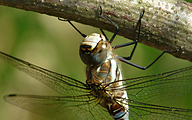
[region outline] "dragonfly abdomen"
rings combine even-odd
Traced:
[[[108,105],[108,109],[109,113],[113,116],[114,119],[122,119],[122,118],[126,113],[126,112],[125,108],[120,105],[116,103],[112,103],[114,104]],[[127,119],[128,119],[128,118],[127,117]]]
[[[122,77],[120,69],[118,64],[117,63],[116,59],[115,59],[113,54],[111,54],[106,60],[104,63],[98,66],[95,65],[87,66],[86,72],[87,76],[87,84],[93,86],[100,86],[101,88],[96,90],[101,90],[99,93],[98,99],[100,99],[100,105],[106,108],[111,116],[115,119],[124,119],[124,118],[128,119],[128,112],[127,114],[128,109],[128,105],[126,104],[120,104],[128,102],[124,100],[128,99],[127,94],[127,92],[123,89],[119,89],[118,86],[122,86],[123,83],[121,81],[119,82],[115,82],[116,81],[122,80]],[[96,94],[99,91],[95,91]],[[116,83],[111,84],[112,82],[114,82]],[[95,90],[97,89],[92,88]],[[122,102],[117,102],[120,101]]]

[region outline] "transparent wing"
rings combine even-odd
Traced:
[[[9,95],[4,97],[6,101],[10,103],[30,111],[45,115],[52,115],[56,116],[56,119],[61,119],[67,115],[72,116],[76,118],[91,119],[112,119],[106,109],[102,107],[98,104],[98,99],[91,95],[91,89],[87,88],[85,84],[79,81],[66,76],[55,73],[31,64],[22,60],[15,58],[4,53],[0,52],[0,58],[8,62],[17,68],[25,72],[43,83],[47,85],[56,91],[64,95],[63,97],[53,96],[40,96],[18,95]],[[124,89],[126,90],[129,98],[125,104],[128,104],[130,109],[128,111],[130,115],[135,119],[185,119],[191,119],[192,110],[186,109],[153,105],[151,104],[158,101],[169,100],[192,92],[192,87],[191,89],[192,82],[192,78],[191,74],[192,67],[185,67],[187,68],[180,69],[173,71],[155,75],[136,78],[121,80],[125,83],[111,90],[115,92]],[[116,81],[117,84],[120,81]],[[110,83],[110,85],[114,83]]]
[[[70,95],[72,96],[79,95],[83,95],[90,94],[90,90],[87,90],[86,86],[87,85],[79,81],[64,75],[59,74],[45,69],[34,65],[30,63],[14,57],[9,55],[2,52],[0,52],[0,58],[9,63],[20,70],[23,71],[29,75],[33,77],[51,88],[57,92],[61,94],[66,96]]]
[[[122,80],[111,83],[110,82],[108,86],[112,84],[117,83],[121,81],[124,81],[123,85],[120,85],[115,88],[110,89],[115,92],[116,92],[120,91],[124,89],[127,91],[128,96],[127,105],[128,103],[130,109],[129,111],[133,118],[140,119],[168,119],[166,118],[173,119],[192,119],[192,109],[185,109],[179,108],[169,107],[154,105],[156,101],[157,102],[161,101],[170,100],[187,94],[192,93],[192,66],[191,66],[189,67],[188,67],[172,71],[159,74],[155,75],[147,76],[136,78]]]
[[[124,80],[124,87],[126,90],[128,95],[131,100],[136,100],[139,102],[152,103],[160,101],[170,100],[187,94],[192,93],[192,66],[188,67],[172,71],[159,74],[155,75],[148,76],[130,79]]]
[[[32,112],[47,116],[51,119],[59,120],[70,119],[74,119],[83,120],[81,119],[88,120],[101,120],[103,119],[108,120],[112,119],[108,112],[105,108],[101,107],[99,103],[98,104],[98,99],[97,99],[91,95],[89,96],[77,96],[73,97],[69,96],[46,96],[26,95],[18,95],[12,94],[14,95],[10,95],[4,96],[5,101],[7,101],[7,102]]]
[[[85,119],[89,120],[94,119],[112,119],[108,112],[105,108],[101,107],[99,103],[99,99],[95,98],[91,93],[91,92],[90,88],[87,88],[86,84],[83,83],[70,77],[53,72],[37,66],[9,55],[2,52],[0,52],[0,58],[6,61],[15,67],[22,71],[23,71],[36,79],[40,81],[59,93],[63,95],[62,97],[56,96],[47,96],[25,95],[10,95],[4,96],[5,101],[12,104],[29,111],[48,116],[52,117],[52,119],[62,120],[66,118],[67,115],[71,120],[71,116],[77,119]]]
[[[129,108],[129,112],[131,117],[136,120],[141,119],[147,120],[151,119],[162,120],[191,120],[192,118],[192,109],[187,109],[172,107],[163,106],[150,104],[139,102],[131,100],[128,100]]]
[[[119,84],[120,85],[115,88],[111,88],[110,90],[115,91],[124,90],[124,88],[127,92],[129,99],[133,100],[137,100],[139,102],[152,103],[161,101],[170,100],[187,94],[192,93],[192,66],[188,67],[172,71],[159,74],[141,77],[128,79],[121,80],[110,83],[105,87],[112,85],[111,84],[117,83],[116,84],[123,81],[123,84]]]

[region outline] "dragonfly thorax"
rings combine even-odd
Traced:
[[[111,53],[112,50],[111,47],[110,43],[108,43],[105,37],[101,34],[93,33],[93,34],[86,36],[80,46],[80,48],[79,52],[81,60],[87,65],[99,65],[103,63],[104,63],[104,62]]]

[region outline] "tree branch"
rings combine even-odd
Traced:
[[[100,28],[113,32],[115,31],[115,27],[107,21],[103,19],[98,19],[98,9],[101,4],[103,10],[103,14],[109,18],[113,21],[119,26],[120,30],[118,34],[127,38],[134,40],[136,39],[137,33],[135,30],[136,23],[139,18],[139,15],[143,8],[145,10],[145,14],[142,20],[142,25],[140,38],[140,42],[149,46],[156,48],[160,50],[177,50],[178,52],[173,54],[174,56],[188,60],[192,62],[192,4],[181,0],[163,0],[159,1],[149,0],[144,0],[140,1],[134,0],[0,0],[0,5],[8,6],[26,10],[29,11],[33,11],[53,16],[60,17],[78,22]]]

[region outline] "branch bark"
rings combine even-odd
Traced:
[[[101,5],[103,9],[103,14],[109,18],[113,21],[119,26],[120,30],[118,34],[127,38],[134,40],[136,39],[137,33],[135,30],[136,23],[139,18],[139,15],[143,8],[145,10],[145,14],[142,20],[142,25],[140,38],[139,42],[152,47],[156,48],[160,50],[177,50],[178,52],[173,54],[174,56],[188,60],[192,62],[192,4],[181,0],[163,0],[159,1],[151,0],[143,0],[139,1],[135,0],[0,0],[0,5],[12,7],[22,9],[29,11],[33,11],[53,16],[60,17],[78,22],[100,28],[113,32],[115,31],[115,27],[107,21],[103,19],[98,19],[98,9]]]

